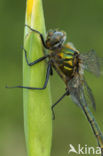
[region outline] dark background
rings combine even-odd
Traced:
[[[14,89],[16,90],[9,90],[5,89],[5,84],[13,84],[22,83],[22,51],[20,47],[23,43],[24,20],[25,18],[25,8],[26,2],[23,0],[14,1],[16,0],[0,0],[0,156],[26,156],[23,123],[23,111],[22,90]],[[67,39],[75,44],[76,48],[81,52],[85,52],[93,48],[97,51],[98,56],[103,57],[103,0],[85,0],[87,1],[79,0],[51,0],[53,1],[43,0],[46,26],[47,30],[51,28],[58,28],[67,31]],[[73,103],[69,97],[66,97],[55,109],[56,119],[53,123],[53,137],[52,156],[68,156],[69,144],[73,144],[77,148],[77,144],[92,146],[97,146],[97,142],[89,125],[80,108]],[[95,113],[91,107],[91,110],[95,116],[103,132],[103,76],[97,79],[94,75],[86,73],[86,77],[95,97],[97,106],[96,112]],[[64,91],[65,86],[61,80],[55,72],[54,75],[51,79],[52,101],[55,102]]]

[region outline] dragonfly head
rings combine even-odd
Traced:
[[[62,31],[52,30],[50,30],[47,35],[46,44],[46,46],[49,47],[47,48],[52,50],[56,49],[61,48],[66,39],[66,33]]]

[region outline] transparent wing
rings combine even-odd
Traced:
[[[75,103],[80,106],[81,92],[82,94],[81,90],[83,90],[83,85],[81,80],[80,79],[79,75],[76,76],[70,80],[68,84],[71,97],[74,102]]]
[[[84,67],[84,69],[88,70],[87,71],[91,72],[97,76],[100,76],[100,66],[103,61],[103,58],[98,58],[95,51],[93,50],[89,51],[88,53],[84,54],[80,54],[80,57],[83,63]]]
[[[85,79],[83,78],[81,81],[80,78],[81,77],[77,76],[75,77],[71,80],[70,79],[69,86],[70,94],[73,101],[78,105],[80,105],[80,101],[81,101],[86,105],[91,105],[94,109],[95,110],[96,110],[96,106],[94,96],[93,96],[91,88],[89,87]]]
[[[68,85],[70,92],[71,97],[74,102],[80,106],[83,112],[87,119],[90,124],[94,134],[97,140],[98,144],[102,150],[103,144],[103,136],[101,131],[93,115],[89,109],[87,103],[84,90],[84,85],[86,89],[89,97],[91,101],[94,101],[94,99],[91,91],[86,82],[81,81],[81,80],[78,75],[76,76],[71,80],[70,80]]]
[[[95,111],[96,109],[96,105],[94,96],[93,96],[91,88],[90,88],[85,80],[84,81],[84,88],[83,86],[84,93],[85,99],[86,97],[87,104],[91,105],[94,109]]]

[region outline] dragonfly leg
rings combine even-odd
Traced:
[[[23,86],[18,86],[10,87],[6,86],[6,88],[21,88],[35,90],[42,90],[46,88],[47,86],[47,85],[49,78],[51,67],[51,63],[49,63],[47,68],[46,79],[44,84],[42,88],[31,87]]]
[[[67,95],[69,95],[69,91],[67,90],[59,99],[56,103],[52,105],[51,110],[52,108],[52,112],[53,120],[55,119],[54,107]]]
[[[28,27],[31,31],[38,33],[36,34],[39,34],[40,37],[43,45],[47,50],[48,48],[45,43],[43,36],[40,32],[34,29],[27,25],[24,26]]]
[[[29,62],[27,58],[27,52],[24,48],[24,47],[21,48],[24,50],[25,54],[25,58],[28,65],[29,66],[35,65],[35,64],[40,62],[47,58],[48,57],[50,56],[48,55],[46,55],[30,63]]]

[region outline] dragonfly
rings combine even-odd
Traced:
[[[8,87],[7,85],[7,88],[21,88],[35,90],[42,90],[46,88],[47,86],[50,75],[53,75],[53,69],[55,70],[64,82],[66,87],[64,94],[53,104],[51,108],[52,110],[53,115],[53,119],[55,119],[54,107],[66,96],[70,95],[74,103],[76,103],[82,110],[88,121],[97,140],[98,144],[101,149],[101,155],[103,156],[103,135],[93,115],[88,106],[88,102],[92,105],[95,110],[96,106],[94,97],[91,89],[87,83],[87,82],[84,76],[84,72],[85,70],[92,73],[97,76],[100,76],[100,64],[103,60],[103,58],[98,58],[95,51],[91,50],[87,53],[81,53],[75,48],[73,44],[69,42],[65,43],[66,39],[66,33],[63,31],[53,30],[49,30],[47,34],[46,40],[44,40],[44,38],[42,34],[38,31],[34,29],[27,25],[24,25],[31,31],[38,34],[41,40],[42,46],[48,50],[48,54],[47,54],[40,58],[30,63],[27,57],[27,52],[25,48],[23,47],[24,52],[25,54],[25,58],[28,66],[32,66],[46,59],[47,59],[47,65],[48,63],[47,69],[45,82],[43,86],[44,87],[39,88],[27,86],[20,86]]]

